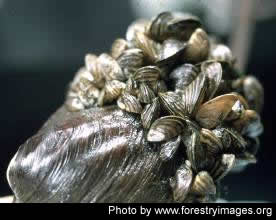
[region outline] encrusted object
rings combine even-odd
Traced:
[[[17,202],[210,202],[216,200],[219,195],[219,186],[222,179],[234,168],[257,162],[255,157],[259,144],[258,137],[263,131],[260,115],[263,105],[263,87],[254,76],[241,75],[235,68],[235,58],[228,47],[211,39],[203,28],[198,18],[188,14],[176,12],[165,12],[158,15],[151,20],[139,20],[131,24],[127,30],[126,39],[119,38],[113,42],[110,54],[104,53],[98,56],[91,54],[85,55],[85,64],[77,73],[69,88],[64,106],[58,110],[37,134],[22,145],[10,164],[7,175]]]

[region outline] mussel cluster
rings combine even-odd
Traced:
[[[69,111],[77,111],[95,106],[103,106],[115,104],[122,110],[135,114],[141,119],[144,129],[147,133],[147,141],[160,144],[160,156],[163,161],[172,160],[179,148],[183,149],[183,162],[176,172],[175,176],[170,179],[174,200],[178,202],[202,202],[212,200],[218,193],[216,189],[220,181],[233,167],[243,166],[256,162],[255,155],[259,145],[258,137],[263,130],[259,114],[263,104],[263,88],[257,79],[253,76],[244,76],[234,68],[235,60],[230,49],[207,35],[206,31],[202,29],[200,21],[197,17],[188,14],[176,12],[163,12],[150,20],[137,20],[128,27],[125,39],[116,39],[112,45],[110,54],[105,53],[98,56],[88,53],[85,58],[85,67],[80,69],[71,85],[66,102]]]
[[[188,14],[176,12],[164,12],[149,20],[137,20],[128,27],[125,39],[114,40],[110,54],[104,53],[98,56],[91,54],[85,55],[85,66],[79,70],[70,85],[64,105],[51,117],[37,133],[22,145],[10,163],[7,173],[8,182],[14,193],[15,202],[207,202],[214,201],[220,194],[220,182],[226,174],[235,168],[244,167],[248,164],[257,162],[255,156],[259,146],[258,136],[262,133],[263,127],[259,116],[263,106],[263,87],[254,76],[245,76],[235,69],[235,60],[230,49],[213,38],[208,36],[197,17]]]

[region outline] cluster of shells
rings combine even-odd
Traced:
[[[182,153],[183,162],[173,177],[169,180],[174,200],[178,202],[201,202],[210,201],[218,195],[218,187],[221,179],[233,168],[257,162],[255,157],[259,144],[258,136],[264,131],[259,116],[263,103],[263,88],[257,79],[253,76],[245,76],[241,74],[234,68],[235,60],[229,48],[208,35],[202,28],[200,20],[196,17],[188,14],[176,12],[164,12],[149,20],[137,20],[128,27],[125,39],[116,39],[113,43],[110,54],[104,53],[98,56],[91,54],[85,55],[85,66],[79,70],[71,84],[67,96],[66,105],[69,111],[78,111],[96,106],[104,106],[117,104],[120,109],[140,117],[148,142],[160,143],[160,158],[165,161],[172,160],[176,153]]]

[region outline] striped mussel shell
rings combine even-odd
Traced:
[[[110,81],[106,81],[104,88],[103,87],[104,93],[102,94],[104,94],[102,102],[102,104],[109,103],[110,103],[116,99],[121,95],[124,90],[126,86],[127,85],[123,82],[116,80],[112,80]]]
[[[133,48],[123,51],[121,54],[118,58],[117,61],[123,72],[125,76],[129,77],[135,73],[137,69],[143,67],[144,61],[144,55],[142,50],[137,48]]]
[[[201,71],[206,75],[208,83],[206,94],[206,100],[209,100],[213,98],[216,92],[220,85],[222,78],[222,72],[223,72],[221,64],[218,62],[208,61],[201,63]]]
[[[158,98],[154,98],[151,104],[146,105],[143,110],[141,114],[141,119],[143,126],[145,129],[149,129],[153,122],[159,117],[160,113],[160,103]]]
[[[215,182],[218,181],[219,181],[229,173],[234,166],[235,164],[235,155],[233,154],[223,154],[215,163],[211,170],[209,172]]]
[[[136,32],[135,42],[134,43],[135,47],[136,47],[142,50],[145,57],[146,61],[152,64],[156,63],[159,59],[159,55],[161,48],[161,44],[158,43],[149,38],[148,36],[141,32]]]
[[[145,103],[147,104],[151,103],[154,98],[156,97],[154,91],[150,88],[149,87],[147,84],[143,83],[141,83],[139,89],[139,91],[138,98],[141,103]]]
[[[219,138],[210,130],[202,128],[200,131],[200,142],[205,145],[207,150],[209,154],[216,155],[221,152],[223,152],[224,148],[223,149],[223,144],[220,138]]]
[[[184,62],[188,62],[197,63],[205,60],[206,59],[207,59],[209,52],[209,46],[210,48],[208,36],[206,32],[202,29],[201,28],[197,28],[193,33],[188,42],[182,58]]]
[[[161,42],[171,37],[181,40],[188,40],[191,34],[196,28],[201,26],[201,24],[199,20],[196,16],[191,15],[187,13],[173,12],[175,13],[169,12],[164,12],[159,14],[151,20],[151,22],[148,27],[148,35],[153,39],[157,41]]]
[[[193,172],[191,168],[191,164],[190,161],[186,160],[185,163],[178,168],[175,174],[175,176],[170,179],[170,183],[171,189],[172,187],[174,201],[179,202],[184,202],[188,195],[189,194],[193,179]]]
[[[181,134],[186,127],[187,127],[187,123],[186,122],[182,117],[174,116],[165,116],[156,120],[151,126],[149,131],[147,135],[147,140],[150,142],[157,142],[166,141]]]
[[[181,143],[181,137],[180,135],[176,137],[175,137],[170,140],[165,142],[166,143],[161,144],[160,156],[161,160],[166,161],[168,161],[172,159],[175,155]]]
[[[160,77],[161,70],[156,66],[145,66],[141,68],[140,68],[134,73],[133,78],[135,80],[140,83],[144,82],[145,83],[153,82],[158,80]]]
[[[140,114],[141,113],[143,109],[138,99],[134,96],[128,93],[122,93],[122,94],[117,101],[117,104],[119,108],[128,112]]]
[[[192,193],[199,196],[205,196],[212,195],[216,194],[216,186],[213,180],[213,179],[207,171],[200,171],[195,177],[192,184],[191,189],[191,193]]]

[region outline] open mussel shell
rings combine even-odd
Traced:
[[[182,59],[184,62],[188,62],[197,63],[207,59],[209,51],[209,46],[210,48],[208,36],[206,32],[203,29],[199,28],[195,30],[192,35],[188,42],[187,46],[185,49]]]
[[[183,64],[173,70],[169,76],[169,79],[173,81],[174,87],[174,89],[180,90],[184,90],[197,76],[198,74],[198,70],[194,65],[190,64]]]
[[[169,12],[163,12],[158,15],[152,19],[148,29],[148,35],[153,39],[161,42],[171,37],[181,40],[188,40],[191,34],[197,27],[201,26],[200,22],[198,18],[192,15],[178,12],[173,13]]]
[[[100,71],[106,80],[117,80],[122,81],[126,80],[126,77],[123,72],[117,61],[107,54],[105,53],[104,53],[100,55],[97,60],[99,67],[98,66],[98,71]]]
[[[179,60],[185,49],[187,44],[181,41],[179,41],[175,39],[168,39],[163,42],[163,43],[159,53],[159,58],[157,64],[158,65],[171,65],[175,64]]]
[[[128,49],[129,45],[129,44],[125,39],[119,38],[115,40],[112,45],[111,50],[111,56],[115,59],[116,59],[121,56],[124,51]]]
[[[173,191],[173,195],[174,201],[179,202],[183,202],[186,198],[189,192],[193,178],[193,173],[191,168],[191,164],[187,159],[184,164],[179,167],[174,177],[170,179],[170,184]]]
[[[215,185],[213,180],[209,173],[206,171],[200,171],[195,177],[194,181],[193,181],[191,189],[191,193],[201,196],[209,195],[213,195],[216,194],[216,185]]]
[[[181,136],[177,136],[179,137],[175,137],[168,141],[162,144],[161,143],[160,157],[163,161],[167,161],[172,159],[175,155],[180,145],[181,141]]]
[[[256,111],[252,110],[245,110],[240,119],[236,120],[232,122],[233,126],[237,131],[241,132],[242,135],[245,135],[253,138],[259,136],[263,131],[263,126],[261,122],[259,114]]]
[[[158,142],[170,140],[172,138],[177,136],[182,133],[184,129],[187,125],[185,120],[183,118],[176,116],[165,116],[156,120],[151,126],[147,136],[147,140],[150,142]]]
[[[128,112],[140,114],[141,113],[143,109],[138,99],[134,96],[128,93],[123,93],[119,98],[117,101],[117,104],[119,108]]]
[[[210,169],[210,174],[215,182],[220,180],[227,175],[234,166],[235,164],[235,155],[233,154],[223,154],[221,158],[216,161],[211,171]]]
[[[260,113],[262,110],[264,102],[264,90],[261,84],[257,78],[253,76],[247,76],[243,81],[243,93],[245,97],[249,104],[250,108]]]
[[[143,110],[141,114],[141,119],[143,126],[145,129],[149,129],[152,123],[159,117],[160,113],[160,103],[158,98],[154,98],[151,104],[146,105]]]
[[[139,68],[135,73],[133,77],[133,79],[139,82],[145,82],[145,83],[157,81],[159,79],[161,71],[157,66],[144,66],[146,67]]]
[[[72,203],[137,202],[174,202],[168,183],[164,184],[164,179],[168,179],[176,173],[175,161],[161,162],[159,153],[148,149],[152,148],[145,139],[145,134],[139,119],[113,106],[106,108],[93,108],[80,112],[69,112],[62,106],[45,124],[36,135],[30,138],[21,146],[9,165],[7,173],[8,181],[15,197],[15,202],[34,203]]]
[[[117,60],[117,61],[125,75],[128,77],[129,77],[134,74],[136,70],[142,67],[144,63],[144,55],[142,50],[135,48],[131,48],[133,49],[128,49],[122,52],[122,53],[118,59]]]
[[[196,114],[196,119],[201,126],[209,129],[214,128],[223,122],[224,119],[228,116],[231,111],[233,106],[236,102],[236,101],[241,100],[239,96],[235,94],[226,94],[217,97],[207,102],[200,106],[198,111]]]

